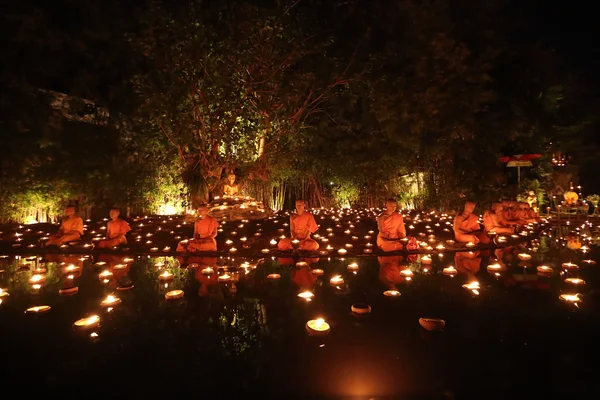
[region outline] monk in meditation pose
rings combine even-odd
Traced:
[[[505,220],[502,218],[503,206],[501,202],[493,202],[490,209],[484,213],[483,219],[485,232],[496,234],[511,234],[514,232],[514,228],[501,222]]]
[[[197,210],[199,218],[194,225],[194,238],[185,243],[178,243],[177,251],[197,252],[204,251],[217,251],[216,238],[219,224],[216,219],[208,215],[208,206],[205,204],[201,204]]]
[[[128,243],[125,236],[131,229],[127,222],[119,218],[120,212],[119,208],[112,208],[109,213],[110,219],[112,220],[108,222],[107,227],[106,239],[104,239],[98,242],[98,248],[109,248],[123,244]]]
[[[472,213],[477,203],[468,200],[465,204],[463,212],[455,216],[453,229],[455,234],[455,238],[457,242],[466,243],[470,242],[475,243],[479,243],[480,241],[489,242],[489,239],[479,224],[477,216]]]
[[[55,245],[59,246],[65,243],[79,240],[83,234],[83,222],[82,218],[76,215],[76,210],[74,206],[67,206],[65,210],[66,217],[63,221],[58,231],[54,234],[50,236],[46,243],[46,246],[50,246]]]
[[[516,210],[515,215],[517,219],[516,222],[522,225],[523,225],[530,223],[535,222],[538,220],[535,218],[531,218],[530,215],[530,207],[528,203],[524,202],[519,202]]]
[[[239,189],[238,184],[235,184],[235,180],[236,178],[235,174],[229,174],[227,178],[228,182],[223,186],[223,195],[226,196],[237,196],[239,192]]]
[[[378,227],[377,246],[385,252],[387,252],[403,250],[404,247],[399,240],[407,236],[402,216],[396,212],[397,207],[397,203],[395,199],[391,198],[386,201],[386,210],[382,215],[378,217],[377,222]]]
[[[293,250],[294,249],[292,240],[299,240],[298,249],[308,251],[318,251],[319,245],[315,240],[311,239],[310,235],[318,230],[318,226],[312,214],[305,211],[305,204],[304,200],[296,200],[296,214],[292,214],[290,217],[290,230],[291,238],[285,238],[280,240],[278,244],[278,249],[281,251]]]

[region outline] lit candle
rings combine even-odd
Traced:
[[[570,262],[567,262],[562,264],[562,268],[570,270],[575,270],[579,268],[578,265],[575,264]]]
[[[295,264],[296,268],[302,268],[308,266],[308,263],[303,261],[300,261]]]
[[[431,264],[432,262],[432,260],[430,256],[428,255],[422,255],[420,259],[422,264],[427,265]]]
[[[111,294],[112,295],[108,295],[105,299],[101,301],[101,306],[106,307],[111,307],[121,303],[121,299]]]
[[[312,272],[313,275],[318,276],[322,276],[324,272],[322,269],[313,269]]]
[[[348,270],[351,271],[357,271],[359,268],[358,264],[354,262],[354,263],[349,264],[347,267]]]
[[[341,248],[338,250],[338,254],[343,255],[345,255],[347,252],[347,250],[343,248]]]
[[[281,277],[281,275],[276,273],[272,273],[272,274],[267,275],[267,279],[274,280],[280,279]]]
[[[206,267],[201,270],[201,273],[204,275],[210,275],[214,273],[214,269],[210,267]]]
[[[327,335],[330,331],[330,325],[321,318],[314,320],[309,320],[306,324],[306,329],[309,334],[315,336],[323,336]]]
[[[165,294],[165,299],[168,300],[172,300],[179,299],[183,298],[184,294],[184,291],[182,290],[173,290],[171,291],[170,291]]]
[[[559,297],[561,300],[575,303],[581,301],[581,298],[580,298],[578,293],[574,294],[561,294]]]
[[[225,273],[225,274],[219,276],[218,279],[221,282],[227,282],[231,281],[232,278],[231,275]]]
[[[35,275],[32,275],[28,282],[31,284],[40,284],[46,281],[46,277],[43,275],[37,274],[33,274]]]
[[[162,274],[159,275],[159,280],[164,281],[168,281],[173,279],[173,274],[168,271],[165,270]]]
[[[229,249],[229,252],[232,253],[236,253],[237,251],[238,250],[234,247],[233,247]]]
[[[519,259],[523,261],[528,261],[532,258],[530,254],[524,253],[519,253],[518,256]]]
[[[310,301],[314,295],[312,292],[308,291],[299,292],[297,296],[304,299],[308,301]]]
[[[99,278],[100,280],[109,279],[113,277],[113,273],[112,272],[108,270],[104,270],[99,274]]]
[[[553,274],[553,270],[552,268],[548,266],[542,265],[543,266],[538,266],[537,269],[538,274],[543,275],[551,275]]]
[[[397,297],[401,295],[401,293],[399,291],[395,290],[387,290],[382,294],[387,297]]]
[[[260,251],[264,254],[266,254],[270,253],[270,250],[268,248],[264,248]]]
[[[342,276],[340,275],[336,275],[330,279],[330,284],[335,285],[340,285],[344,283],[344,280]]]
[[[74,326],[81,329],[89,329],[94,328],[98,326],[100,321],[100,317],[96,315],[92,315],[92,316],[78,320],[74,323]]]
[[[494,263],[487,266],[487,270],[490,272],[497,272],[502,271],[506,268],[504,266],[498,263]]]
[[[583,285],[586,283],[583,279],[577,278],[566,278],[564,282],[576,285]]]
[[[472,283],[462,285],[463,288],[470,290],[476,295],[478,295],[480,287],[479,282],[475,281],[474,282],[470,282]]]
[[[273,246],[277,245],[278,242],[274,239],[273,239],[268,243],[271,243],[269,244]]]
[[[443,271],[442,271],[444,275],[453,276],[457,274],[457,269],[452,266],[450,266],[445,268],[444,267]]]
[[[41,305],[43,306],[36,306],[28,308],[25,312],[26,313],[43,313],[48,312],[51,308],[52,307],[45,305]]]

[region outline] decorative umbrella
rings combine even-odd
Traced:
[[[498,159],[500,162],[507,163],[507,167],[517,167],[518,175],[518,185],[520,185],[520,167],[529,167],[533,166],[531,160],[542,158],[542,154],[517,154],[519,155],[507,156],[503,156]]]

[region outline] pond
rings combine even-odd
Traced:
[[[593,224],[581,223],[560,227],[547,223],[532,236],[489,249],[463,249],[408,255],[375,256],[358,252],[342,259],[334,250],[329,256],[289,257],[256,253],[245,257],[221,254],[210,257],[132,253],[6,253],[0,260],[0,340],[2,352],[1,382],[68,396],[89,392],[116,395],[169,395],[191,393],[227,398],[240,393],[289,398],[361,396],[365,398],[387,396],[504,398],[520,394],[575,396],[597,389],[596,343],[600,333],[597,288],[600,284]],[[446,327],[439,333],[421,328],[419,318],[443,318]],[[322,318],[330,329],[327,335],[309,335],[306,322]],[[566,245],[576,234],[581,247]]]

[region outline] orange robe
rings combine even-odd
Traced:
[[[71,218],[67,218],[63,221],[59,230],[56,234],[52,235],[46,243],[46,245],[60,245],[67,242],[79,240],[83,234],[83,221],[81,217],[75,216]]]
[[[228,185],[230,184],[225,184],[223,187],[223,195],[226,196],[234,196],[238,195],[239,191],[239,188],[237,184],[235,184],[232,186]]]
[[[216,240],[217,231],[219,224],[215,218],[208,215],[202,219],[195,222],[194,229],[194,239],[189,240],[187,243],[178,243],[177,251],[197,252],[200,251],[217,251]]]
[[[398,213],[394,213],[392,214],[382,214],[377,220],[379,232],[377,238],[377,246],[385,252],[401,250],[403,249],[403,245],[397,240],[406,237],[406,231],[402,216]]]
[[[496,214],[491,211],[485,211],[483,218],[484,228],[485,232],[489,232],[499,234],[509,234],[513,233],[513,229],[509,227],[501,225]]]
[[[316,282],[317,278],[312,272],[311,266],[307,265],[306,266],[294,268],[291,274],[292,280],[300,289],[311,290]]]
[[[308,251],[317,251],[320,245],[314,240],[310,238],[311,234],[317,231],[318,227],[313,215],[305,211],[302,215],[294,214],[290,216],[290,228],[291,238],[281,239],[278,244],[278,249],[282,251],[293,250],[292,241],[294,239],[301,240],[298,249]]]
[[[478,222],[477,215],[472,214],[465,216],[462,212],[455,217],[453,230],[454,228],[455,238],[457,242],[465,243],[469,242],[478,243],[482,240],[486,241],[485,235],[480,234],[483,232],[480,232],[481,228]]]
[[[109,221],[107,225],[107,232],[106,239],[102,240],[98,242],[98,248],[108,248],[116,246],[127,243],[125,236],[131,229],[128,223],[123,220],[119,218],[113,221]]]
[[[474,280],[476,279],[475,275],[479,272],[481,265],[482,259],[479,252],[456,252],[454,259],[455,266],[459,273],[468,275],[469,280]]]
[[[393,290],[397,290],[396,285],[404,283],[406,279],[404,275],[401,273],[401,269],[400,264],[403,260],[403,257],[399,256],[393,256],[389,257],[379,257],[377,258],[380,265],[379,274],[379,279],[382,284],[388,289]]]

